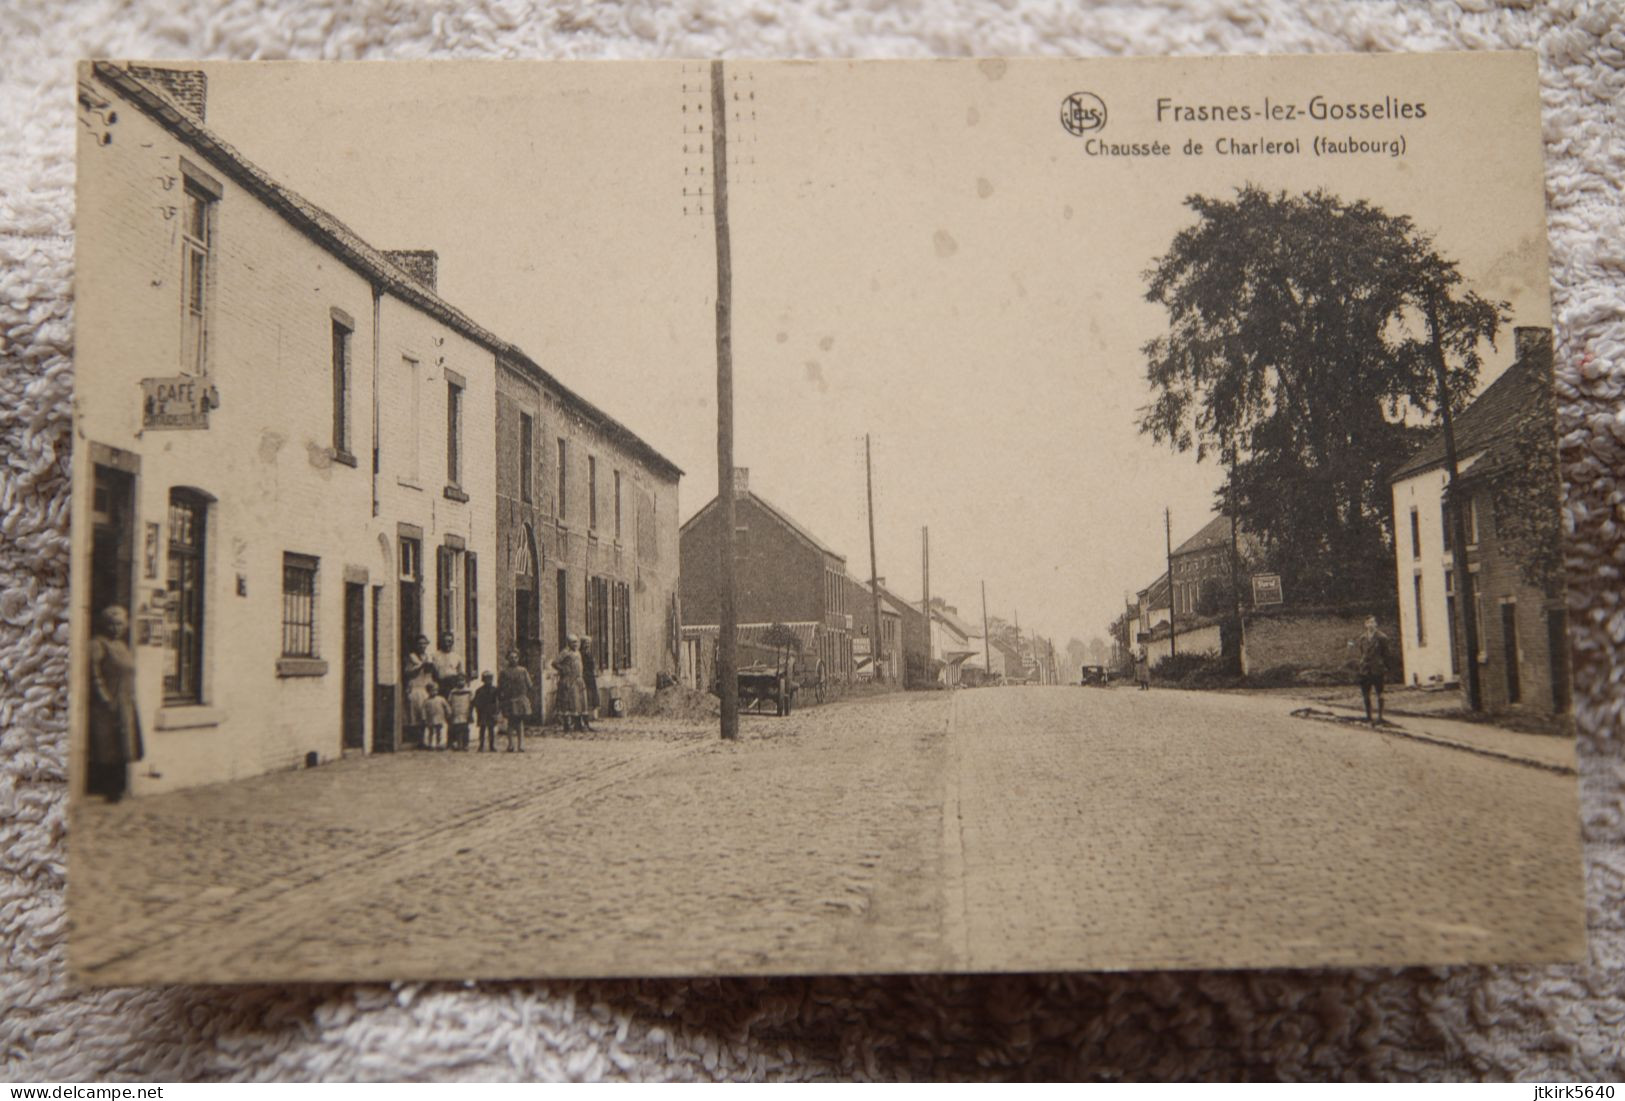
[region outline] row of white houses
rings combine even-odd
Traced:
[[[675,668],[677,468],[635,435],[438,295],[432,251],[388,252],[369,246],[337,219],[277,183],[205,126],[207,80],[201,71],[96,63],[82,66],[79,81],[78,269],[72,592],[74,766],[85,776],[96,679],[88,645],[107,608],[125,609],[141,750],[121,778],[94,780],[109,795],[169,790],[403,745],[403,660],[420,636],[447,641],[470,675],[499,668],[504,653],[517,648],[538,681],[567,633],[596,633],[608,685],[648,685]]]

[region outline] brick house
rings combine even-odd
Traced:
[[[675,675],[678,658],[676,594],[679,564],[676,517],[681,470],[613,418],[580,397],[529,358],[515,352],[498,358],[496,423],[497,581],[496,631],[501,653],[517,650],[548,701],[555,687],[550,662],[572,633],[593,638],[601,689],[653,689],[660,674]]]
[[[833,682],[851,681],[855,671],[852,643],[853,627],[868,606],[856,607],[844,556],[834,551],[786,513],[749,489],[748,470],[740,467],[734,478],[735,507],[736,613],[739,624],[815,623],[817,657]],[[679,529],[683,628],[712,628],[721,621],[720,590],[715,577],[723,538],[720,506],[713,498]]]
[[[875,601],[869,583],[845,575],[843,581],[846,587],[845,604],[852,616],[851,642],[854,653],[853,676],[867,682],[873,678],[870,661]],[[878,648],[881,681],[886,684],[900,684],[903,672],[902,639],[903,614],[881,591],[880,596],[880,644]],[[883,589],[883,578],[877,584]]]
[[[1479,633],[1478,661],[1484,708],[1491,710],[1517,709],[1559,715],[1570,708],[1567,608],[1556,558],[1560,536],[1560,485],[1557,478],[1551,330],[1540,326],[1515,329],[1514,361],[1454,421],[1466,533],[1466,559]],[[1430,438],[1392,475],[1399,630],[1406,679],[1412,683],[1461,683],[1466,650],[1446,499],[1447,476],[1442,431]]]

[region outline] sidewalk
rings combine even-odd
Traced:
[[[1576,744],[1572,737],[1522,733],[1483,723],[1462,721],[1441,716],[1397,713],[1390,708],[1386,710],[1388,726],[1371,728],[1373,732],[1395,736],[1412,736],[1451,748],[1572,772],[1577,769]],[[1315,699],[1306,702],[1309,707],[1345,723],[1364,726],[1364,705]]]

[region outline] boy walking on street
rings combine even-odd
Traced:
[[[487,671],[481,674],[481,686],[474,692],[472,702],[479,729],[479,741],[478,752],[485,752],[488,746],[491,752],[496,752],[495,740],[500,709],[500,699],[493,681],[493,674]]]
[[[1376,616],[1367,616],[1363,634],[1350,642],[1349,646],[1357,648],[1359,681],[1368,724],[1383,724],[1384,682],[1391,652],[1391,641],[1378,628]],[[1376,696],[1376,719],[1372,719],[1372,693],[1374,689]]]
[[[521,665],[519,652],[515,650],[509,652],[498,682],[498,693],[502,712],[506,722],[508,751],[515,751],[515,741],[519,752],[523,752],[524,725],[532,712],[532,682],[528,670]]]

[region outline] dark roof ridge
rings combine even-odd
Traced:
[[[1529,393],[1542,384],[1541,371],[1550,374],[1549,344],[1545,344],[1547,355],[1520,354],[1467,406],[1452,418],[1458,459],[1463,461],[1490,449],[1514,425],[1509,414],[1521,408]],[[1433,432],[1388,478],[1390,484],[1444,465],[1446,461],[1442,427],[1436,427]]]
[[[497,355],[514,362],[560,392],[563,399],[628,448],[679,477],[683,471],[626,426],[559,381],[519,347],[495,335],[414,278],[329,211],[285,187],[166,95],[112,61],[91,62],[92,72],[149,117],[260,198],[303,233],[374,284],[384,286],[394,296],[432,316]]]
[[[745,490],[737,496],[751,500],[781,522],[800,538],[816,549],[840,560],[844,564],[847,560],[845,555],[831,548],[816,537],[806,528],[787,513],[752,490]],[[714,497],[680,525],[680,531],[686,530],[715,507],[721,497]]]

